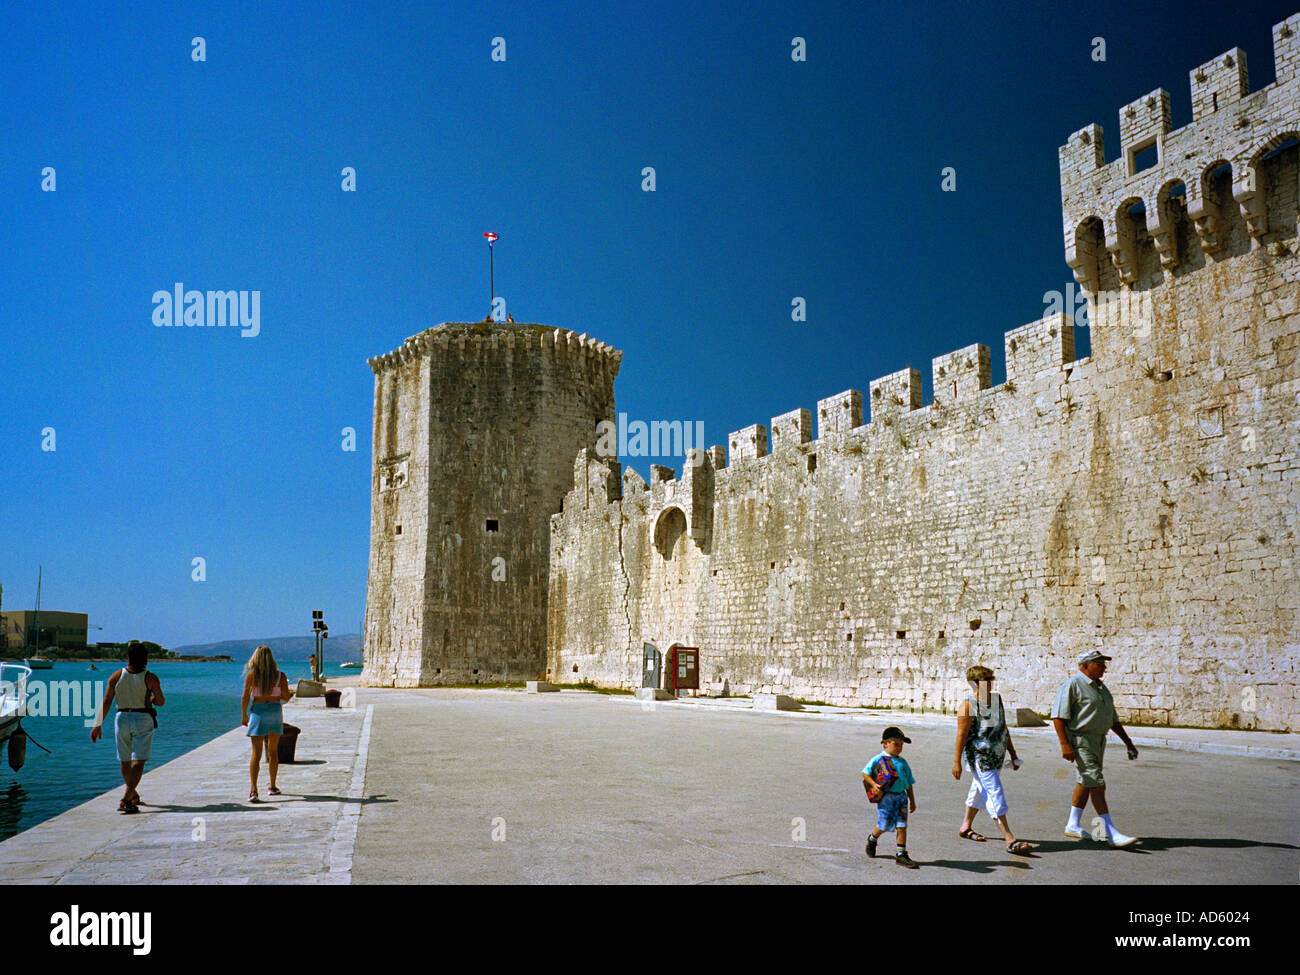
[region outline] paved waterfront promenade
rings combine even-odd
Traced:
[[[286,707],[286,720],[303,728],[295,765],[282,765],[277,783],[285,795],[269,797],[265,757],[258,777],[262,804],[248,803],[250,746],[242,726],[160,767],[148,767],[139,788],[144,804],[136,816],[116,812],[122,786],[0,843],[0,883],[120,884],[125,883],[349,883],[352,853],[361,793],[359,747],[366,724],[366,709],[326,710],[319,700]],[[110,761],[111,753],[99,753],[95,758]]]
[[[1295,883],[1300,864],[1295,810],[1300,796],[1300,735],[1133,728],[1142,755],[1129,763],[1118,746],[1107,751],[1107,775],[1116,824],[1144,840],[1126,851],[1061,836],[1073,771],[1060,757],[1051,728],[1012,730],[1026,768],[1003,772],[1017,835],[1044,844],[1036,858],[1010,857],[994,839],[979,845],[954,835],[969,779],[952,780],[953,718],[830,709],[822,714],[754,714],[744,701],[645,705],[628,697],[568,692],[544,695],[495,690],[358,690],[353,709],[327,710],[314,700],[288,706],[288,719],[303,728],[296,765],[281,768],[282,797],[269,797],[262,777],[263,805],[247,805],[247,741],[240,728],[145,776],[141,816],[118,815],[117,789],[0,844],[0,882],[75,883],[563,883],[567,882],[696,883]],[[869,811],[857,774],[887,723],[899,723],[915,741],[904,751],[919,779],[909,847],[921,870],[901,871],[886,858],[868,861],[861,850]],[[1206,791],[1206,783],[1230,783],[1228,803]],[[982,813],[975,827],[992,838],[997,832]]]

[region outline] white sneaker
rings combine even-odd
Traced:
[[[1064,829],[1064,835],[1068,837],[1079,839],[1086,838],[1081,826],[1072,826],[1067,824],[1067,825]]]
[[[1126,847],[1138,841],[1138,837],[1126,835],[1113,828],[1110,831],[1109,841],[1112,846],[1118,848]]]

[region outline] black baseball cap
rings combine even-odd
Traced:
[[[904,736],[902,730],[895,726],[888,726],[882,734],[882,742],[892,739],[900,739],[906,743],[911,743],[911,739]]]

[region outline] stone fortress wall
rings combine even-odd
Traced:
[[[596,441],[596,424],[615,417],[613,386],[622,353],[584,335],[537,325],[445,323],[410,338],[397,350],[368,361],[375,375],[371,531],[362,683],[371,686],[422,686],[534,679],[544,668],[549,548],[548,520],[571,485],[573,456]]]
[[[1089,297],[1091,356],[1076,361],[1072,318],[1053,314],[1005,333],[1006,383],[990,388],[990,349],[976,344],[932,360],[934,402],[922,405],[920,374],[909,368],[870,382],[867,399],[852,389],[817,403],[817,440],[806,408],[785,413],[766,425],[752,425],[692,459],[678,479],[668,468],[652,467],[649,481],[588,449],[579,452],[562,512],[551,517],[547,665],[557,678],[640,687],[642,641],[700,646],[702,686],[712,693],[779,692],[832,703],[950,710],[967,694],[963,671],[977,661],[993,666],[1008,704],[1045,711],[1081,649],[1096,647],[1115,657],[1108,680],[1124,718],[1146,723],[1291,729],[1300,728],[1300,563],[1296,537],[1300,496],[1300,267],[1297,222],[1300,205],[1300,13],[1273,28],[1276,83],[1250,94],[1244,53],[1236,48],[1191,72],[1194,121],[1172,132],[1167,92],[1157,90],[1120,110],[1121,158],[1106,165],[1100,125],[1076,131],[1060,152],[1066,258]]]

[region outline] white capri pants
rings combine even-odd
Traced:
[[[995,819],[1007,814],[1008,808],[998,770],[980,771],[973,769],[968,769],[972,774],[972,782],[966,800],[966,806],[978,809],[982,807]]]

